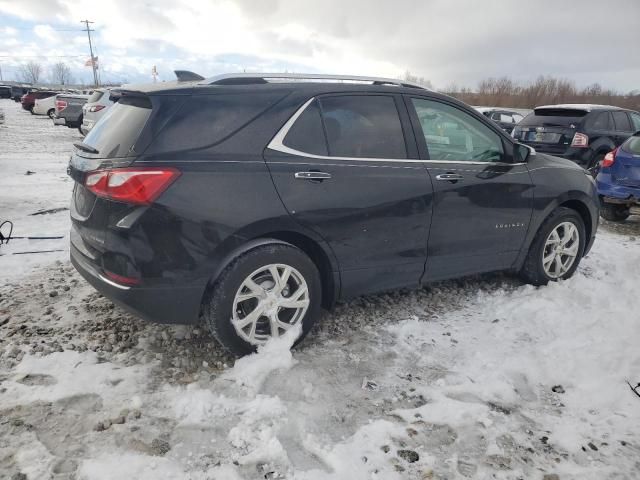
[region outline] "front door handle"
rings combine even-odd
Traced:
[[[326,180],[331,178],[331,174],[329,173],[317,171],[306,171],[304,172],[296,172],[294,176],[297,179],[310,180],[321,181]]]
[[[443,181],[448,181],[454,183],[460,180],[463,180],[464,177],[462,175],[453,173],[448,173],[444,174],[440,174],[436,176],[436,180]]]

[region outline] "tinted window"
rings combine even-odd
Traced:
[[[345,157],[406,159],[406,150],[403,133],[394,98],[387,96],[361,95],[359,96],[348,96],[326,97],[321,99],[321,108],[328,142],[329,154],[333,156]]]
[[[631,118],[633,125],[633,129],[636,131],[640,131],[640,115],[636,113],[630,113]]]
[[[626,112],[612,112],[613,119],[615,124],[615,129],[618,131],[623,131],[628,132],[632,130],[630,122]]]
[[[610,114],[607,112],[601,112],[587,116],[587,122],[586,127],[589,129],[606,131],[613,130],[610,119]]]
[[[319,109],[316,101],[313,101],[298,118],[287,134],[283,142],[285,146],[289,147],[302,152],[323,156],[327,156],[328,152]]]
[[[503,148],[500,136],[479,120],[453,106],[430,100],[413,98],[412,101],[424,135],[429,152],[429,158],[433,160],[470,161],[501,161],[503,156]]]
[[[572,125],[578,125],[589,112],[582,110],[569,109],[551,108],[544,109],[540,108],[534,110],[534,112],[525,117],[520,123],[519,126],[552,126],[569,127]]]
[[[123,97],[120,101],[110,108],[84,139],[83,143],[92,147],[99,151],[98,157],[105,158],[123,157],[127,155],[142,131],[151,113],[151,104],[148,98],[130,97]]]
[[[629,153],[636,155],[640,155],[640,136],[633,136],[627,140],[621,147],[621,149]]]
[[[166,152],[210,146],[219,142],[230,136],[242,128],[285,95],[281,92],[260,93],[223,94],[209,95],[195,95],[189,98],[154,140],[149,152]]]

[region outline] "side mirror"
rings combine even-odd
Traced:
[[[514,159],[516,163],[522,163],[527,162],[530,157],[536,155],[535,149],[529,146],[517,142],[514,146]]]

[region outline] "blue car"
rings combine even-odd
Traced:
[[[640,131],[638,131],[620,146],[606,155],[601,163],[601,167],[596,179],[598,192],[601,200],[601,216],[606,220],[618,222],[626,220],[636,207],[640,207]]]

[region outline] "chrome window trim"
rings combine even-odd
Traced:
[[[452,163],[465,165],[487,165],[508,166],[525,165],[526,162],[513,163],[505,162],[481,162],[458,160],[434,160],[412,159],[371,158],[369,157],[353,157],[325,156],[313,154],[297,150],[284,145],[284,140],[290,129],[300,116],[311,103],[316,100],[316,97],[312,97],[303,104],[289,119],[276,134],[267,146],[268,149],[292,155],[320,160],[337,161],[404,163],[419,163],[450,164]],[[532,150],[531,155],[535,155],[535,150],[531,147],[526,146]]]

